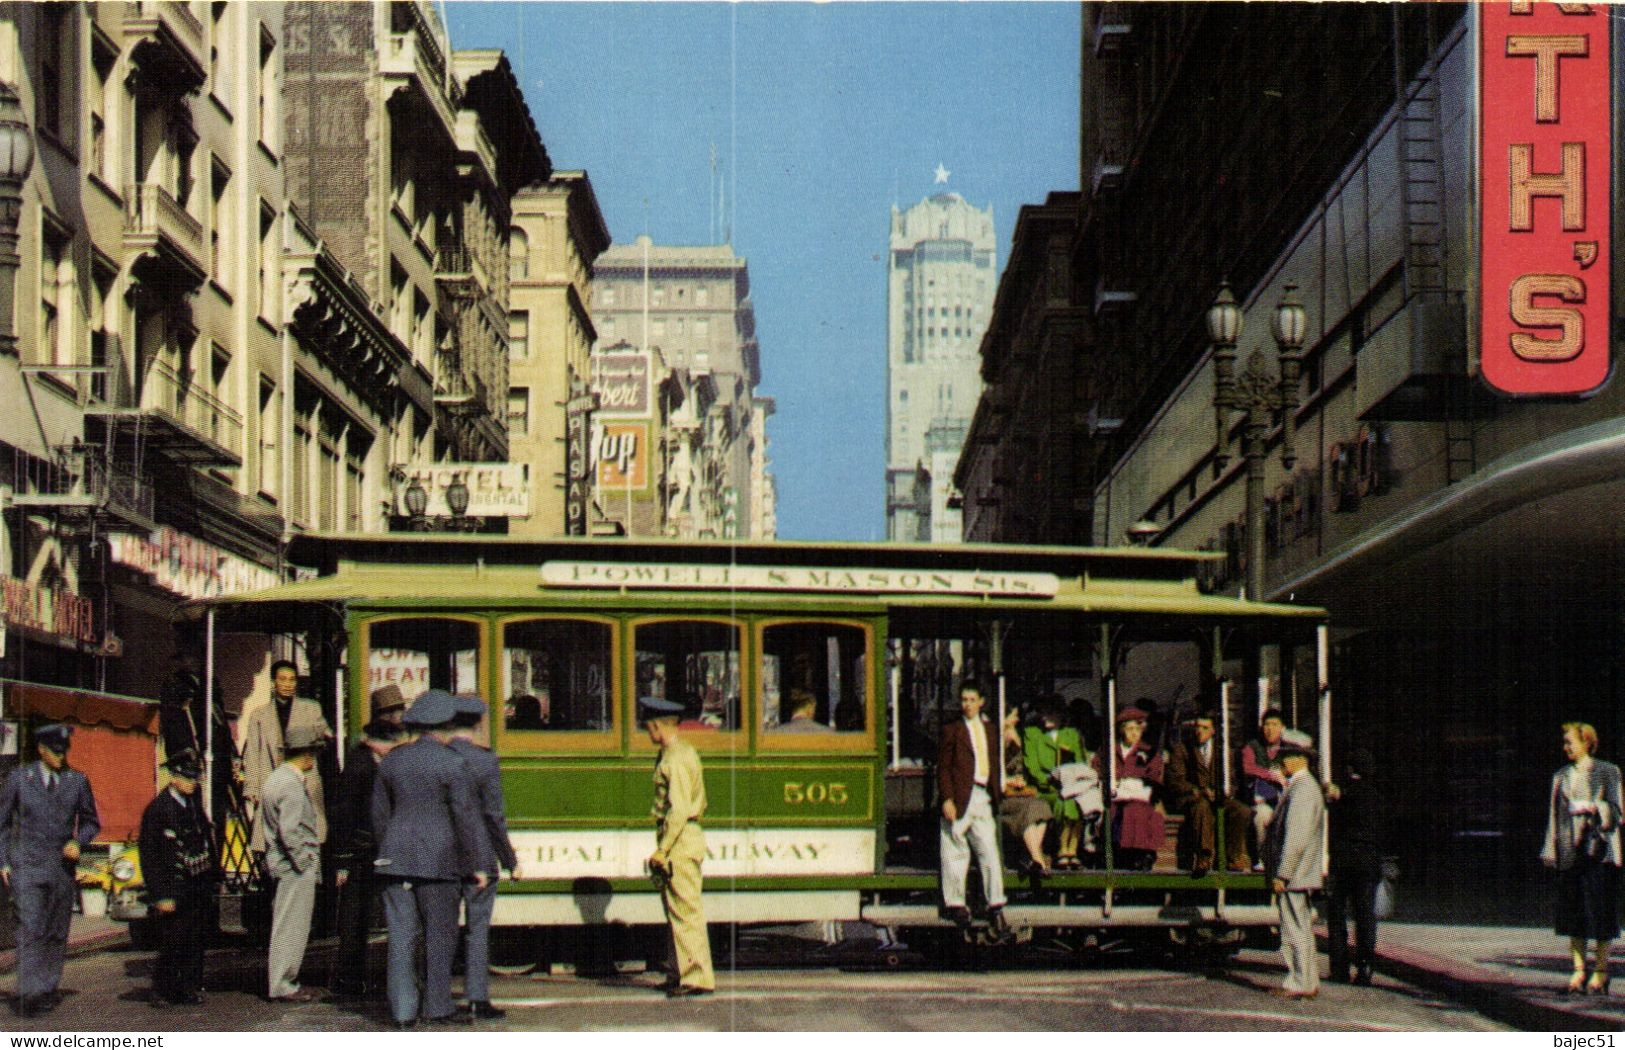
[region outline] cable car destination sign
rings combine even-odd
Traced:
[[[1054,574],[1042,573],[792,567],[569,562],[549,561],[541,566],[542,585],[555,587],[832,592],[927,595],[932,594],[983,595],[993,597],[1053,598],[1058,592],[1059,580]]]
[[[1478,299],[1480,372],[1492,388],[1513,396],[1576,396],[1595,392],[1609,379],[1610,365],[1611,184],[1615,150],[1612,125],[1612,38],[1608,5],[1520,0],[1474,4],[1479,32],[1478,124],[1480,128],[1478,218],[1480,286]]]

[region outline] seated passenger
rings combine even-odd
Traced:
[[[811,692],[804,689],[796,688],[790,690],[789,697],[790,719],[773,728],[775,732],[790,733],[832,733],[833,728],[817,720],[817,699]]]
[[[1023,742],[1020,729],[1021,707],[1013,704],[1006,713],[1002,735],[1003,758],[1005,774],[1004,787],[998,813],[1001,826],[1008,835],[1022,842],[1028,854],[1027,870],[1030,875],[1046,874],[1050,865],[1043,851],[1044,841],[1052,814],[1051,806],[1026,779]]]
[[[518,694],[510,699],[511,713],[507,720],[507,728],[515,730],[538,730],[547,728],[547,723],[543,715],[539,698],[529,694]]]
[[[1114,744],[1111,791],[1114,867],[1128,870],[1150,870],[1165,837],[1164,815],[1155,805],[1155,792],[1163,782],[1163,758],[1142,741],[1146,720],[1146,713],[1136,705],[1119,710],[1116,719],[1116,740]],[[1098,753],[1093,760],[1097,770],[1103,777],[1109,775],[1105,759]]]
[[[1063,726],[1064,708],[1056,698],[1046,696],[1037,708],[1039,725],[1027,727],[1023,739],[1024,762],[1030,781],[1050,809],[1058,835],[1056,867],[1062,870],[1072,870],[1082,867],[1078,856],[1082,825],[1082,816],[1077,802],[1061,794],[1057,769],[1088,760],[1076,728]]]
[[[1252,821],[1255,847],[1254,858],[1263,856],[1261,848],[1285,783],[1284,775],[1274,766],[1280,750],[1284,724],[1282,713],[1277,707],[1266,710],[1261,720],[1259,738],[1248,742],[1242,749],[1242,769],[1244,793],[1252,808]],[[1255,863],[1254,870],[1262,870],[1261,865]]]
[[[1247,845],[1250,812],[1247,806],[1224,793],[1222,779],[1222,757],[1214,743],[1215,721],[1211,712],[1201,712],[1192,722],[1191,739],[1178,741],[1171,751],[1166,780],[1170,804],[1187,818],[1181,834],[1181,864],[1189,867],[1193,876],[1204,875],[1213,868],[1215,860],[1217,814],[1223,813],[1227,869],[1233,873],[1250,870]]]

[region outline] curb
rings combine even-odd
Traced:
[[[1593,1032],[1625,1030],[1625,1023],[1621,1019],[1545,1003],[1528,997],[1523,988],[1485,979],[1472,969],[1428,953],[1397,946],[1385,946],[1378,943],[1376,969],[1388,975],[1447,995],[1470,1006],[1487,1017],[1526,1031],[1572,1031]]]
[[[121,924],[113,928],[94,931],[75,938],[70,936],[66,951],[67,959],[95,953],[130,942],[127,927]],[[17,954],[15,948],[0,952],[0,974],[8,974],[15,971],[17,963]]]

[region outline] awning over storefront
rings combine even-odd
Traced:
[[[158,729],[158,706],[157,702],[105,693],[10,680],[0,680],[0,685],[4,690],[4,717],[14,719],[31,716],[46,720],[67,722],[84,726],[102,726],[125,731],[135,731],[156,736]]]

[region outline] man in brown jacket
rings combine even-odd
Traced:
[[[939,750],[938,779],[942,818],[939,825],[942,893],[947,916],[962,928],[970,926],[970,913],[966,905],[966,879],[972,853],[978,864],[988,908],[988,921],[995,935],[1002,939],[1009,933],[1002,909],[1006,903],[995,813],[1000,795],[998,772],[1000,759],[999,740],[993,724],[982,716],[983,696],[980,687],[968,680],[960,688],[961,719],[953,720],[943,727]]]

